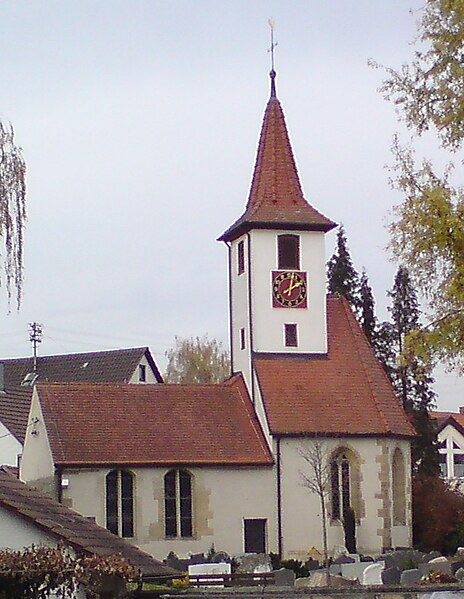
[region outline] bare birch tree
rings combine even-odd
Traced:
[[[0,254],[4,275],[0,277],[0,282],[5,284],[8,297],[8,303],[10,303],[13,287],[16,291],[16,304],[19,309],[21,298],[23,275],[23,234],[26,217],[26,167],[21,148],[15,145],[13,127],[0,121],[0,245],[4,248]]]
[[[326,570],[326,579],[328,584],[330,579],[328,553],[327,516],[327,498],[330,492],[330,462],[328,458],[328,452],[321,440],[315,439],[301,446],[298,451],[300,455],[306,463],[308,467],[308,471],[299,470],[303,486],[307,488],[310,492],[318,496],[320,504],[324,563]]]

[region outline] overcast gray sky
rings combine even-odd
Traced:
[[[389,189],[385,164],[391,162],[389,150],[394,131],[401,131],[393,108],[376,92],[383,75],[367,66],[368,57],[395,68],[412,56],[416,21],[422,0],[164,0],[21,0],[3,0],[0,5],[0,119],[13,122],[28,165],[28,198],[24,298],[20,312],[8,314],[4,294],[0,301],[0,357],[30,355],[27,322],[38,321],[44,325],[44,339],[39,352],[47,354],[149,345],[162,369],[164,352],[173,344],[174,337],[207,334],[227,342],[227,301],[226,250],[215,240],[241,213],[247,198],[264,107],[269,96],[269,16],[275,20],[277,84],[307,200],[329,217],[345,226],[356,269],[366,268],[377,300],[379,317],[386,318],[386,290],[391,287],[395,268],[386,253],[388,213],[400,197]],[[440,378],[440,407],[454,409],[462,402],[462,381],[449,374]],[[424,140],[421,147],[430,154],[436,152],[433,140]],[[332,254],[335,234],[327,235],[327,255]]]

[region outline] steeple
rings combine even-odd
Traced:
[[[218,239],[224,241],[231,241],[251,229],[290,229],[328,231],[337,225],[320,213],[308,203],[304,197],[295,162],[281,105],[277,98],[275,80],[276,74],[273,68],[270,73],[271,83],[271,94],[265,110],[249,197],[244,214]]]

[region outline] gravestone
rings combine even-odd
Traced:
[[[436,558],[441,557],[442,557],[441,553],[438,551],[431,551],[423,556],[422,561],[424,563],[426,563]]]
[[[407,587],[415,585],[422,577],[422,575],[419,569],[411,569],[409,570],[404,570],[401,574],[400,584]]]
[[[381,574],[383,585],[399,585],[401,577],[401,570],[396,566],[392,566],[394,567],[384,569]]]
[[[451,572],[454,576],[459,569],[464,568],[464,560],[460,559],[462,560],[451,562]]]
[[[464,568],[460,567],[454,574],[454,575],[458,581],[462,582],[463,580],[464,582]]]
[[[243,573],[268,572],[273,571],[270,559],[267,554],[243,554],[235,557],[239,564],[236,572]]]
[[[342,572],[342,576],[351,580],[357,580],[361,581],[364,572],[366,568],[370,566],[370,563],[357,562],[352,563],[347,563],[341,564]]]
[[[337,563],[333,563],[329,566],[329,570],[330,574],[335,575],[341,575],[342,571],[342,564]]]
[[[451,574],[451,562],[445,557],[437,557],[424,564],[425,568],[425,576],[431,572],[442,572],[447,574]]]
[[[367,565],[365,569],[360,580],[361,584],[370,586],[373,585],[379,585],[383,584],[382,577],[382,572],[384,568],[384,562],[378,562]]]
[[[458,547],[456,551],[455,555],[459,557],[464,557],[464,547]]]
[[[295,587],[295,572],[286,568],[282,568],[274,571],[274,576],[275,584],[276,586]]]

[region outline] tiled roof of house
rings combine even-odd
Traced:
[[[148,347],[134,348],[58,355],[42,356],[37,358],[37,382],[61,382],[120,383],[129,382],[140,361],[144,356],[149,361],[160,383],[162,379]],[[24,358],[2,359],[0,365],[3,364],[4,372],[4,386],[8,388],[21,385],[26,375],[33,372],[33,358]]]
[[[255,363],[260,387],[271,432],[280,435],[294,435],[305,434],[335,436],[357,435],[361,436],[386,435],[410,437],[415,435],[413,429],[384,371],[346,301],[341,298],[333,297],[328,299],[327,311],[328,325],[328,355],[308,357],[255,357]]]
[[[436,420],[437,427],[436,432],[439,433],[449,424],[453,426],[458,429],[461,434],[464,434],[464,413],[459,412],[441,411],[431,411],[430,414],[433,419]]]
[[[229,241],[234,239],[253,228],[262,228],[287,229],[296,227],[300,230],[314,230],[329,231],[337,225],[320,213],[307,202],[303,194],[289,138],[281,104],[275,96],[271,96],[265,111],[250,192],[245,212],[219,239]]]
[[[0,420],[14,437],[23,445],[32,395],[32,387],[17,387],[15,388],[7,389],[3,392],[0,392]]]
[[[111,464],[155,465],[161,464],[242,465],[272,465],[272,459],[241,376],[236,376],[224,383],[216,385],[132,385],[40,384],[36,387],[42,408],[55,463],[64,465]]]
[[[4,469],[0,469],[0,506],[13,513],[22,519],[35,525],[58,540],[63,541],[77,551],[86,554],[95,554],[103,557],[116,554],[120,554],[125,558],[135,567],[141,570],[144,576],[168,576],[174,574],[173,570],[143,551],[86,518],[22,482]]]

